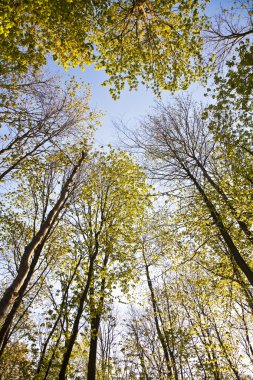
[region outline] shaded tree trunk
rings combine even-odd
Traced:
[[[91,332],[90,347],[89,352],[88,367],[87,380],[95,380],[96,376],[96,364],[97,352],[98,334],[100,322],[100,316],[96,316],[96,317],[91,319]]]
[[[87,380],[95,380],[96,376],[96,365],[97,353],[98,333],[103,309],[104,301],[104,296],[106,281],[105,276],[102,280],[100,288],[100,295],[97,309],[93,303],[94,297],[94,284],[93,282],[90,288],[91,302],[90,306],[91,320],[91,332],[90,347],[89,354],[88,367]],[[107,266],[110,254],[106,253],[103,262],[103,270],[105,270]]]

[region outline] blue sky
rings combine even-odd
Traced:
[[[101,120],[102,122],[102,127],[97,130],[95,141],[96,145],[105,145],[110,144],[114,146],[118,144],[117,132],[112,123],[122,121],[126,124],[129,129],[137,128],[139,123],[149,111],[151,111],[158,99],[153,92],[140,85],[137,91],[132,91],[124,90],[119,100],[113,100],[107,88],[100,86],[107,76],[101,71],[95,71],[92,67],[88,67],[83,73],[80,68],[71,69],[66,73],[63,69],[59,67],[54,63],[50,62],[48,66],[49,69],[52,74],[58,74],[64,77],[71,76],[75,76],[76,80],[83,80],[91,86],[91,99],[90,104],[105,115]],[[195,83],[188,90],[196,100],[204,101],[206,100],[203,95],[205,91],[201,84]],[[167,91],[162,91],[162,100],[166,102],[173,98],[173,95]]]
[[[49,61],[48,68],[52,74],[56,73],[65,76],[69,75],[90,84],[92,97],[91,102],[91,106],[100,110],[106,115],[102,120],[102,127],[96,132],[96,145],[106,145],[110,143],[112,145],[117,145],[117,132],[113,126],[113,122],[122,120],[129,128],[137,128],[140,120],[151,110],[155,103],[156,98],[151,90],[147,90],[144,86],[140,86],[138,90],[130,92],[126,90],[123,91],[119,100],[113,100],[107,88],[101,86],[101,84],[106,78],[104,71],[96,71],[90,65],[84,72],[79,68],[69,69],[67,73],[55,63]],[[223,1],[217,0],[211,0],[207,7],[207,15],[212,16],[219,13],[220,6],[227,7],[232,5],[234,1],[228,0]],[[199,83],[194,83],[188,90],[197,101],[207,101],[204,97],[205,90]],[[167,102],[173,97],[169,91],[162,91],[162,100]]]

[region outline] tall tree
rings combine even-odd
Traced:
[[[88,376],[89,380],[95,379],[96,373],[96,366],[98,334],[101,319],[106,309],[105,307],[111,294],[117,283],[127,288],[127,284],[131,281],[134,268],[134,244],[138,226],[137,222],[141,217],[148,202],[148,190],[145,177],[140,167],[124,152],[111,151],[107,154],[100,153],[91,165],[79,196],[79,200],[73,206],[70,216],[71,223],[75,226],[79,242],[78,246],[81,251],[87,253],[88,258],[83,263],[86,274],[77,298],[77,311],[62,362],[59,379],[65,379],[67,367],[79,330],[80,323],[86,306],[89,305],[88,319],[90,324],[90,351],[88,363]]]
[[[15,178],[16,182],[9,181],[9,185],[20,186],[21,195],[11,191],[7,195],[2,195],[9,206],[8,211],[10,226],[12,214],[11,207],[14,207],[15,199],[19,199],[19,205],[15,207],[22,209],[22,203],[26,202],[25,194],[27,190],[32,199],[31,220],[25,216],[27,225],[31,227],[30,235],[19,241],[25,242],[22,255],[19,248],[16,272],[11,280],[11,285],[3,292],[0,311],[1,319],[4,319],[9,309],[13,305],[8,324],[9,325],[20,304],[25,293],[49,236],[57,224],[59,216],[77,184],[76,179],[83,163],[87,158],[89,148],[88,141],[91,137],[96,116],[88,107],[88,94],[78,98],[76,85],[72,82],[64,86],[52,79],[46,80],[41,76],[28,76],[23,81],[14,84],[2,92],[3,100],[1,119],[3,128],[2,143],[2,169],[1,178],[7,180]],[[3,215],[2,222],[5,223],[6,213],[3,206]],[[4,325],[7,329],[7,319]],[[12,177],[6,175],[12,173]],[[14,216],[17,211],[13,211]]]
[[[252,245],[252,233],[250,227],[251,221],[243,218],[243,212],[247,212],[251,200],[249,191],[251,184],[245,182],[245,204],[238,202],[236,191],[227,193],[229,189],[228,184],[232,179],[228,174],[228,164],[233,176],[233,168],[230,162],[215,159],[220,155],[222,147],[215,140],[202,119],[201,110],[194,107],[189,99],[178,99],[176,106],[169,106],[159,105],[156,114],[149,116],[142,125],[142,133],[135,138],[138,146],[144,150],[153,161],[150,166],[150,170],[155,177],[167,182],[175,181],[180,189],[183,184],[192,188],[193,193],[196,191],[205,209],[226,245],[231,258],[245,275],[249,284],[253,285],[252,259],[249,255],[247,244],[241,247],[238,238],[238,233],[242,232]],[[232,158],[237,162],[237,156]],[[235,221],[230,226],[231,219]],[[226,174],[223,173],[226,166]]]

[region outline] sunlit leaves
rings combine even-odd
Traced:
[[[138,1],[120,0],[115,2],[111,1],[97,1],[94,5],[93,1],[51,1],[27,1],[19,3],[5,1],[2,7],[2,43],[0,72],[4,75],[10,72],[24,73],[31,64],[34,71],[46,62],[47,53],[52,53],[53,59],[58,61],[66,67],[79,65],[85,67],[93,62],[96,68],[104,68],[109,77],[107,82],[111,87],[111,92],[114,97],[118,96],[126,83],[132,88],[136,88],[140,81],[150,87],[157,92],[161,89],[177,90],[187,88],[190,83],[204,74],[205,65],[202,56],[202,42],[201,31],[206,25],[206,20],[202,13],[206,1],[160,1]]]

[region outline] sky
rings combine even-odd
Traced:
[[[88,67],[84,72],[79,68],[69,69],[66,73],[62,67],[61,67],[49,59],[47,67],[52,74],[57,74],[63,77],[74,76],[77,80],[84,81],[91,86],[91,106],[106,115],[102,119],[102,127],[99,128],[95,136],[95,145],[97,146],[110,144],[117,147],[120,143],[118,137],[118,132],[114,126],[114,122],[123,122],[129,129],[137,129],[139,123],[147,113],[151,112],[157,99],[151,90],[146,89],[144,86],[140,85],[137,91],[132,91],[124,90],[118,100],[113,100],[107,88],[100,85],[106,78],[105,72],[94,70],[92,66]],[[225,7],[232,6],[233,1],[229,0],[211,0],[207,7],[206,12],[211,17],[219,13],[220,7]],[[195,100],[202,102],[207,101],[204,96],[205,90],[199,83],[193,83],[188,90]],[[162,91],[162,100],[166,103],[173,99],[173,95],[167,91]]]

